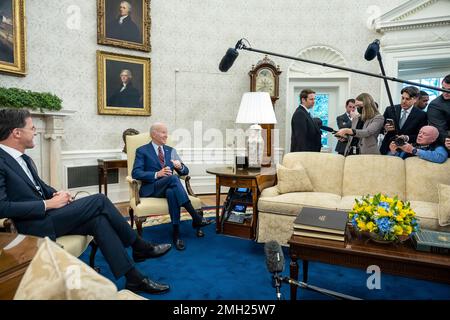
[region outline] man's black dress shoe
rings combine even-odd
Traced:
[[[204,227],[212,223],[213,222],[212,220],[208,220],[204,218],[203,218],[198,222],[193,221],[192,224],[193,228],[199,228]]]
[[[170,289],[169,285],[164,284],[160,284],[151,280],[147,277],[136,283],[126,282],[125,289],[127,289],[136,293],[139,292],[144,292],[154,294],[158,294],[166,292]]]
[[[171,249],[172,245],[170,244],[161,244],[157,245],[153,245],[148,248],[144,250],[133,250],[133,254],[132,254],[134,262],[141,262],[149,258],[154,258],[159,257],[167,253]]]
[[[184,241],[178,238],[179,239],[174,240],[174,244],[176,249],[180,251],[185,250],[185,246]]]

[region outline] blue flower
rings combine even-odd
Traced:
[[[357,223],[356,219],[358,218],[358,214],[355,214],[353,217],[351,222],[354,227],[358,226],[357,225]]]
[[[378,206],[383,208],[387,211],[389,211],[390,205],[386,202],[380,202],[378,205]]]
[[[392,222],[386,217],[382,217],[384,218],[377,219],[376,222],[378,229],[382,234],[385,234],[390,232],[392,226]]]

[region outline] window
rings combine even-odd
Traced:
[[[441,78],[423,78],[410,80],[410,81],[422,84],[427,85],[438,87],[441,87],[441,82],[442,84],[443,77]],[[435,90],[427,88],[419,87],[419,89],[428,93],[430,102],[439,96],[442,92]],[[403,88],[409,86],[411,85],[403,83]]]
[[[329,100],[329,94],[321,93],[316,93],[316,95],[315,104],[311,113],[312,118],[313,117],[320,118],[323,126],[328,126],[328,122]],[[321,140],[321,141],[323,147],[328,147],[328,135],[326,131],[322,131]]]

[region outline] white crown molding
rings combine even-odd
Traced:
[[[383,33],[387,31],[400,30],[406,30],[422,28],[426,28],[449,25],[450,23],[450,15],[438,15],[426,18],[409,19],[407,18],[416,13],[441,1],[442,0],[412,0],[406,2],[403,4],[384,14],[374,20],[375,31]],[[444,4],[449,1],[445,0]]]

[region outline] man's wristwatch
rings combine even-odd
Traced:
[[[413,148],[412,150],[412,154],[415,155],[416,155],[418,150],[416,149],[418,148]]]

